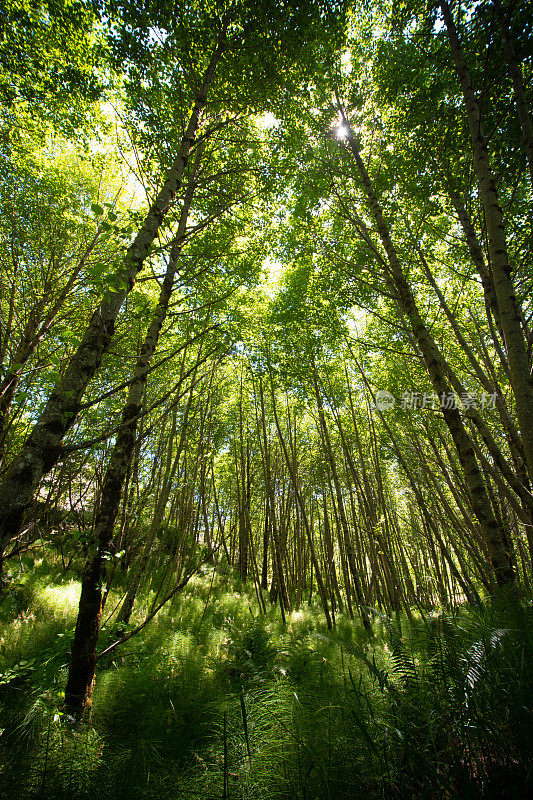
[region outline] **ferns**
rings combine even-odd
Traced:
[[[3,637],[11,643],[10,656],[3,650],[0,671],[15,678],[1,687],[0,779],[10,800],[26,797],[119,800],[126,797],[201,800],[288,800],[292,798],[346,800],[396,798],[439,800],[443,798],[519,798],[527,796],[532,778],[527,769],[533,725],[531,706],[531,660],[525,632],[506,625],[490,612],[463,611],[457,616],[442,614],[409,622],[379,618],[373,642],[341,616],[332,635],[315,620],[312,608],[289,616],[284,629],[272,610],[266,618],[251,618],[246,594],[227,593],[215,580],[207,606],[211,577],[198,581],[146,630],[101,664],[90,723],[75,725],[57,713],[68,634],[71,619],[66,591],[64,609],[42,605],[37,615],[18,609],[5,613]],[[42,593],[37,585],[32,593],[34,604]]]

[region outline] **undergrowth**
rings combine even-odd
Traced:
[[[261,617],[252,593],[231,591],[226,577],[198,576],[143,632],[100,661],[90,718],[78,724],[59,713],[80,584],[57,573],[50,584],[49,569],[36,566],[2,602],[0,657],[0,790],[5,798],[106,798],[179,798],[225,800],[349,800],[381,798],[499,798],[523,798],[532,795],[531,755],[533,729],[530,638],[532,627],[529,609],[515,618],[494,612],[466,609],[416,618],[411,622],[375,615],[371,639],[358,624],[340,616],[332,634],[321,621],[319,609],[306,605],[289,616],[283,629],[276,609]],[[102,648],[113,638],[111,622],[103,631]],[[119,599],[111,594],[107,608]]]

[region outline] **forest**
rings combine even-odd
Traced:
[[[0,22],[0,797],[12,800],[176,800],[526,800],[533,792],[533,6],[525,0],[1,0]]]

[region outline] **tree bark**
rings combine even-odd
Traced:
[[[313,380],[320,424],[322,429],[325,446],[334,486],[337,503],[337,507],[343,535],[345,551],[363,624],[367,630],[371,630],[371,624],[365,606],[365,600],[355,559],[354,547],[347,520],[344,505],[341,486],[336,467],[333,450],[325,418],[322,399],[318,384],[317,368],[313,362]]]
[[[477,462],[471,440],[464,426],[458,408],[448,408],[446,400],[452,392],[443,367],[441,355],[418,310],[415,299],[405,276],[387,224],[347,119],[343,114],[349,133],[345,140],[347,147],[354,157],[381,242],[386,253],[390,276],[401,311],[409,321],[412,331],[425,362],[428,373],[435,391],[441,401],[441,410],[455,445],[469,491],[472,507],[486,539],[498,586],[502,588],[514,584],[514,576],[508,554],[503,543],[503,534],[494,516],[481,471]]]
[[[195,175],[201,155],[201,147],[197,152],[195,168],[185,195],[177,232],[171,251],[168,265],[154,316],[148,328],[122,415],[121,424],[105,475],[96,515],[93,535],[96,542],[96,552],[88,560],[84,569],[77,622],[72,646],[70,667],[65,694],[65,707],[72,713],[81,713],[91,695],[96,657],[96,650],[103,607],[103,585],[106,565],[125,479],[131,464],[136,438],[139,417],[144,396],[148,371],[168,309],[174,285],[179,253],[185,236],[186,224],[195,189]]]
[[[220,35],[203,78],[179,151],[168,173],[164,184],[148,213],[141,228],[127,252],[122,266],[118,273],[116,291],[108,291],[93,315],[78,349],[71,359],[63,378],[56,387],[18,455],[10,465],[0,486],[0,548],[4,550],[10,538],[18,534],[23,517],[43,476],[49,472],[60,457],[63,437],[76,421],[85,389],[96,372],[113,336],[116,320],[125,298],[150,251],[165,216],[180,186],[195,139],[200,117],[218,64],[225,48],[225,27]]]
[[[296,475],[294,469],[280,425],[276,405],[274,385],[272,381],[272,375],[270,375],[272,406],[275,424],[281,446],[285,460],[291,479],[297,502],[300,508],[302,520],[304,525],[308,541],[312,565],[316,576],[318,590],[327,624],[329,631],[333,627],[331,615],[329,609],[327,595],[316,555],[312,534],[303,499],[298,484]]]
[[[516,403],[516,410],[523,442],[530,481],[533,485],[533,382],[521,320],[521,313],[515,293],[508,256],[504,220],[489,156],[487,144],[482,128],[480,111],[469,71],[465,61],[457,30],[447,0],[440,1],[454,63],[462,91],[470,133],[475,171],[477,176],[480,197],[484,212],[487,230],[489,255],[501,325],[505,340],[509,366],[511,384]]]

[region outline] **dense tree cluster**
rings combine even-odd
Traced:
[[[330,630],[341,613],[360,620],[371,634],[376,614],[412,614],[495,598],[510,609],[531,592],[533,553],[532,203],[533,175],[531,4],[374,2],[347,4],[343,0],[202,2],[11,2],[1,10],[0,78],[4,103],[1,134],[0,523],[5,591],[30,560],[52,551],[68,565],[81,559],[81,594],[65,697],[67,711],[77,716],[91,699],[105,609],[116,633],[112,650],[140,631],[206,563],[253,586],[260,615],[277,603],[282,620],[316,594]],[[114,580],[126,586],[117,608],[105,606]],[[141,618],[134,613],[139,596],[151,598]]]

